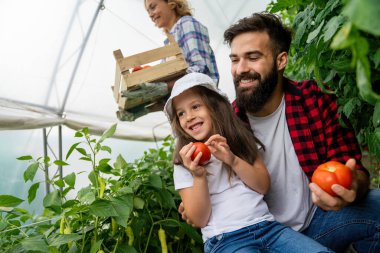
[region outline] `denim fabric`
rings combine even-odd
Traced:
[[[318,208],[308,228],[305,231],[301,232],[323,244],[337,252],[343,252],[352,242],[355,249],[358,253],[380,253],[380,189],[375,190],[370,190],[365,199],[361,201],[336,212],[334,211],[324,211]]]
[[[277,222],[266,221],[231,232],[222,234],[211,238],[206,241],[204,247],[204,252],[207,253],[275,253],[287,252],[285,253],[305,253],[328,252],[333,252],[310,238],[283,225]]]

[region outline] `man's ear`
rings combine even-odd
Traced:
[[[277,60],[276,58],[277,62],[276,61],[277,65],[277,68],[280,72],[280,70],[284,70],[287,64],[288,60],[288,56],[287,52],[282,52],[277,55]]]

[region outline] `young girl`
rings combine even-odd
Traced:
[[[267,192],[270,186],[269,174],[258,153],[258,141],[250,130],[234,114],[228,99],[221,91],[217,89],[212,79],[206,75],[199,73],[190,73],[176,81],[170,97],[165,105],[164,110],[170,121],[176,140],[176,146],[174,156],[174,178],[175,188],[179,191],[187,216],[195,226],[200,227],[205,244],[204,248],[205,252],[286,252],[333,252],[315,241],[275,221],[263,199],[263,195]],[[202,141],[211,149],[212,157],[208,163],[202,166],[198,163],[202,154],[200,152],[192,162],[191,156],[195,149],[193,142]]]

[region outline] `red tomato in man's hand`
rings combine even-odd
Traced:
[[[211,157],[211,153],[208,147],[204,143],[200,142],[194,142],[193,144],[196,148],[191,157],[191,160],[194,160],[200,151],[201,153],[202,151],[202,155],[199,161],[199,164],[202,165],[206,164],[210,159]]]
[[[330,161],[323,164],[319,165],[312,175],[311,181],[316,184],[326,192],[333,196],[338,196],[332,191],[331,186],[334,184],[338,184],[348,189],[349,189],[352,183],[352,173],[350,168],[341,163],[334,161]]]

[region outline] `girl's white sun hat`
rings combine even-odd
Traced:
[[[171,92],[171,94],[164,107],[164,111],[170,122],[173,118],[173,112],[172,99],[189,89],[196,86],[202,86],[207,88],[212,91],[216,92],[229,102],[227,95],[225,93],[218,89],[215,83],[208,75],[202,73],[192,72],[194,73],[189,73],[184,76],[176,81]]]

